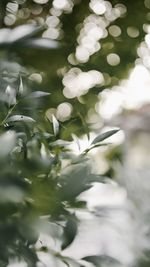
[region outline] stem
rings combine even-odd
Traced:
[[[88,148],[84,150],[81,154],[81,155],[85,155],[86,154],[93,149],[98,147],[110,145],[113,143],[96,143],[98,144],[94,144],[92,145]]]
[[[3,126],[6,122],[8,118],[11,114],[15,108],[18,103],[17,101],[16,104],[10,109],[9,110],[6,116],[1,123],[1,126]]]

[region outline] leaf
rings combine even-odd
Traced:
[[[53,115],[52,114],[52,118],[53,130],[54,134],[56,137],[59,131],[59,123],[55,116]]]
[[[80,142],[80,141],[78,137],[73,133],[71,134],[72,138],[77,145],[80,152],[81,149]]]
[[[30,247],[21,243],[21,245],[19,247],[19,252],[21,256],[27,264],[28,267],[32,267],[37,265],[36,264],[38,260],[36,252],[34,250],[30,249]]]
[[[95,183],[93,182],[102,183],[106,183],[106,181],[107,177],[102,175],[96,174],[92,174],[90,178],[89,179],[89,183]]]
[[[9,131],[5,133],[0,136],[0,157],[4,157],[8,155],[12,150],[15,146],[16,144],[16,133],[13,131]]]
[[[7,36],[9,37],[9,42],[13,43],[16,42],[29,38],[32,38],[30,37],[34,36],[43,30],[43,27],[39,26],[41,27],[36,27],[33,25],[29,25],[29,24],[27,25],[22,25],[18,26],[12,30],[11,35]]]
[[[79,163],[77,167],[76,165],[68,166],[65,170],[65,171],[60,178],[60,183],[61,187],[60,191],[61,199],[64,200],[72,200],[79,195],[79,194],[88,189],[92,186],[91,185],[89,182],[90,178],[91,180],[91,175],[89,167],[86,163],[84,165],[83,161],[80,165]]]
[[[0,45],[6,42],[7,39],[10,34],[10,29],[4,28],[2,29],[0,29]]]
[[[65,147],[70,145],[70,142],[63,140],[59,139],[49,144],[53,147],[57,146],[60,147]]]
[[[59,43],[56,41],[51,40],[44,38],[33,38],[35,39],[31,39],[25,40],[25,41],[21,43],[21,46],[26,47],[34,48],[35,49],[55,49],[59,47]],[[18,44],[20,45],[20,43]]]
[[[24,122],[29,123],[27,122],[32,123],[36,121],[30,117],[22,115],[16,115],[9,117],[6,121],[6,123],[17,122]]]
[[[0,30],[0,47],[5,49],[10,47],[12,45],[17,46],[18,44],[23,47],[27,45],[26,44],[30,46],[30,42],[28,44],[28,40],[30,41],[30,40],[32,41],[30,38],[34,37],[36,35],[41,32],[45,29],[45,26],[41,26],[37,27],[33,25],[29,25],[29,24],[27,25],[20,25],[11,30],[12,29],[5,29],[5,28]],[[41,40],[39,38],[35,39],[34,40]],[[36,43],[35,41],[33,41],[33,42],[33,44],[31,46]],[[37,44],[39,47],[38,41],[37,42],[38,44]],[[51,42],[56,42],[54,41],[53,41]],[[43,45],[41,44],[40,44],[41,46]],[[55,46],[54,43],[53,46]],[[52,47],[52,44],[51,45]]]
[[[69,217],[65,227],[64,228],[63,240],[62,249],[64,249],[70,245],[73,241],[77,233],[77,217],[76,219],[75,215],[73,215],[69,216]]]
[[[89,160],[90,159],[85,156],[86,155],[81,154],[78,156],[73,157],[72,162],[71,160],[71,164],[75,164],[73,165],[78,164],[83,162],[84,164],[84,162]]]
[[[65,265],[67,267],[80,267],[82,266],[78,263],[79,262],[74,259],[66,256],[62,256],[60,253],[59,255],[56,256],[60,258],[58,259],[62,259],[61,260]]]
[[[28,95],[24,97],[30,99],[34,98],[38,98],[50,95],[50,93],[41,91],[36,91],[31,93]]]
[[[20,82],[18,90],[18,95],[21,96],[22,95],[24,90],[23,86],[23,82],[21,76],[20,77]]]
[[[109,137],[113,135],[119,131],[119,129],[115,129],[117,130],[111,130],[107,132],[103,133],[99,135],[92,141],[91,145],[94,144],[101,142]]]
[[[106,255],[102,255],[98,256],[99,255],[95,255],[91,256],[88,256],[81,259],[92,263],[94,264],[94,265],[98,267],[105,266],[119,267],[120,266],[120,262],[116,259]]]
[[[5,92],[6,96],[6,102],[8,105],[10,107],[16,104],[16,93],[15,89],[8,85],[6,88]]]

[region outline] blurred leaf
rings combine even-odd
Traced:
[[[37,27],[33,25],[21,25],[17,27],[11,30],[11,29],[6,28],[0,29],[0,46],[4,45],[11,45],[16,42],[21,41],[24,39],[30,38],[43,30],[43,27]]]
[[[33,222],[30,220],[26,220],[24,217],[24,220],[19,221],[18,226],[19,231],[24,240],[26,240],[28,243],[28,245],[35,244],[37,241],[39,237],[39,235],[38,231],[34,226],[34,224],[37,222]]]
[[[11,30],[7,28],[3,28],[1,29],[0,30],[0,46],[4,44],[4,43],[8,43],[9,41],[10,35],[9,37]]]
[[[89,158],[84,155],[86,154],[83,155],[82,153],[81,155],[74,157],[73,158],[71,162],[71,164],[78,164],[86,162],[84,161],[89,161]],[[87,162],[87,164],[88,164],[88,163]]]
[[[94,144],[98,143],[108,138],[113,135],[119,131],[119,129],[115,129],[117,130],[111,130],[107,132],[103,133],[99,135],[92,141],[91,145]]]
[[[71,200],[78,196],[80,193],[90,188],[91,186],[89,183],[90,178],[91,180],[91,175],[89,166],[84,163],[81,164],[69,166],[68,169],[67,167],[64,174],[63,172],[61,177],[60,178],[61,191],[60,189],[61,198],[64,200]]]
[[[13,131],[8,131],[8,132],[1,135],[0,138],[0,157],[5,157],[12,151],[16,144],[16,133]]]
[[[68,215],[68,219],[65,227],[64,228],[63,238],[62,249],[64,249],[70,245],[73,241],[77,233],[77,219],[75,215],[73,214],[69,216]]]
[[[105,266],[108,267],[110,266],[115,267],[119,266],[118,267],[120,266],[120,262],[116,259],[106,255],[102,255],[98,256],[94,255],[95,256],[89,256],[82,258],[84,260],[92,263],[97,267],[101,267]]]
[[[79,151],[81,150],[80,141],[78,137],[73,133],[71,135],[75,143],[77,144]]]
[[[5,49],[8,48],[12,48],[12,46],[15,50],[18,49],[20,50],[20,48],[28,47],[36,49],[55,49],[59,47],[60,46],[58,42],[56,41],[44,38],[31,38],[34,36],[43,31],[45,27],[42,26],[38,27],[37,27],[33,25],[22,25],[10,30],[12,29],[1,29],[0,32],[0,47]]]
[[[8,105],[8,107],[10,107],[16,104],[16,90],[10,86],[8,85],[5,91],[6,97],[6,99],[5,100]]]
[[[44,38],[33,38],[35,39],[30,39],[25,41],[20,44],[19,43],[20,47],[27,47],[37,49],[44,49],[42,50],[49,49],[55,49],[59,47],[59,43],[56,41],[51,40]]]
[[[70,142],[63,140],[58,139],[58,140],[55,141],[49,144],[53,147],[54,146],[62,147],[65,147],[70,145]]]
[[[20,81],[19,85],[18,92],[17,92],[19,96],[22,96],[24,91],[23,83],[22,78],[20,75]]]
[[[54,134],[56,137],[59,132],[59,123],[55,116],[53,115],[52,114],[52,118],[53,130]]]
[[[61,255],[59,255],[59,258],[63,261],[61,262],[65,263],[66,267],[84,267],[82,266],[74,259],[69,257],[65,257]]]
[[[10,123],[14,122],[12,123],[19,122],[24,122],[29,123],[27,122],[32,123],[34,123],[36,121],[30,117],[22,115],[15,115],[10,117],[6,120],[6,123]]]
[[[8,266],[8,260],[6,259],[7,260],[0,259],[0,265],[1,267],[5,267]]]
[[[34,36],[43,30],[44,28],[43,26],[39,26],[39,27],[33,25],[28,24],[26,25],[20,25],[13,29],[9,36],[9,42],[14,42],[33,37]]]
[[[18,254],[19,258],[21,256],[25,261],[25,263],[26,261],[28,265],[26,266],[31,267],[37,266],[36,265],[36,264],[38,260],[38,258],[36,252],[35,253],[34,249],[30,248],[29,247],[22,244],[23,245],[19,247],[18,253],[19,255]]]
[[[30,99],[34,98],[38,98],[50,95],[51,94],[46,92],[40,91],[36,91],[31,93],[28,95],[24,97],[27,98],[32,98]]]

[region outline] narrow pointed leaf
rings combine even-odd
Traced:
[[[52,116],[53,130],[55,136],[57,136],[57,135],[59,131],[59,123],[55,116],[53,114]]]
[[[113,266],[118,267],[120,266],[120,262],[116,259],[109,256],[103,255],[97,256],[99,255],[92,255],[94,256],[89,256],[82,258],[82,260],[86,260],[85,261],[93,263],[96,266]]]
[[[21,76],[20,77],[20,82],[18,90],[18,94],[21,95],[22,95],[24,90],[23,86],[23,82]]]
[[[80,152],[81,149],[80,142],[78,137],[74,134],[72,133],[71,135],[75,143],[76,143]]]
[[[43,49],[41,50],[50,49],[55,49],[59,48],[59,43],[56,41],[51,40],[44,38],[33,38],[35,39],[30,39],[26,40],[20,44],[18,44],[24,47],[28,47],[36,49]]]
[[[31,98],[29,99],[34,98],[38,98],[50,95],[50,93],[41,91],[36,91],[34,92],[33,92],[26,96],[25,98]]]
[[[101,142],[106,139],[113,135],[119,131],[119,129],[115,129],[117,130],[111,130],[107,132],[103,133],[99,135],[92,141],[91,145],[94,144]]]
[[[24,39],[31,38],[33,36],[34,36],[43,30],[43,26],[37,27],[36,27],[33,25],[22,25],[18,26],[12,30],[11,36],[9,36],[9,42],[17,42]]]
[[[65,147],[70,145],[70,142],[63,140],[59,139],[51,143],[51,146],[54,147],[56,146],[61,147]]]
[[[6,88],[5,92],[6,96],[6,102],[8,105],[10,107],[16,104],[16,93],[15,89],[8,85]]]
[[[32,123],[36,121],[30,117],[22,115],[15,115],[10,117],[9,117],[6,122],[6,123],[17,122],[28,122],[26,123],[31,122],[32,122]]]

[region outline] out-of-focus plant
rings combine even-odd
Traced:
[[[41,116],[41,111],[38,105],[43,97],[49,97],[49,93],[42,91],[29,92],[29,88],[19,72],[19,76],[14,78],[16,85],[7,80],[12,79],[11,73],[6,73],[2,79],[5,85],[5,89],[1,94],[1,110],[0,161],[1,165],[0,184],[0,191],[1,227],[0,229],[1,239],[0,243],[1,251],[0,257],[1,261],[1,266],[7,266],[9,260],[16,257],[27,262],[28,266],[35,266],[39,260],[37,250],[35,245],[39,237],[39,233],[43,231],[42,228],[46,216],[48,221],[54,224],[61,226],[62,233],[60,237],[61,245],[63,249],[71,243],[75,236],[77,231],[77,219],[74,214],[73,209],[82,207],[86,204],[81,202],[76,199],[79,194],[90,187],[92,182],[97,181],[101,181],[101,177],[91,173],[87,155],[88,151],[98,146],[104,145],[101,142],[116,132],[116,130],[100,135],[92,141],[88,148],[78,156],[74,155],[69,148],[72,142],[60,139],[59,132],[61,126],[53,114],[51,122],[42,115],[42,118],[45,123],[45,128],[38,120]],[[54,256],[56,256],[67,262],[60,254]],[[47,249],[41,245],[40,251]],[[68,165],[63,166],[64,161]]]

